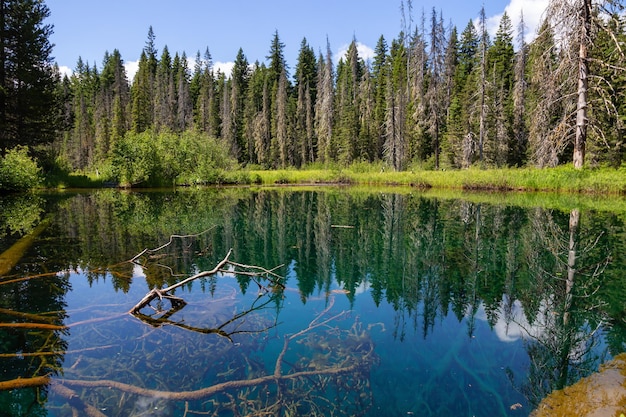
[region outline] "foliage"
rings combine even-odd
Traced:
[[[0,190],[22,190],[34,188],[41,183],[41,170],[36,161],[29,156],[27,147],[23,146],[17,146],[6,153],[0,160]]]
[[[224,143],[197,131],[186,131],[180,134],[169,131],[163,131],[158,133],[153,130],[149,130],[139,133],[129,132],[114,146],[111,161],[114,179],[124,186],[135,186],[140,185],[154,186],[161,185],[222,183],[227,181],[228,177],[223,174],[227,171],[234,170],[237,166],[236,162],[229,154],[229,150]],[[232,180],[238,182],[241,178]]]
[[[54,139],[58,104],[56,86],[60,79],[57,68],[52,65],[51,59],[52,45],[48,39],[52,32],[52,25],[43,23],[50,16],[50,11],[44,2],[39,0],[4,0],[0,6],[0,149],[4,151],[19,145],[30,146],[49,143]]]
[[[158,185],[180,183],[222,182],[226,171],[214,170],[212,163],[197,169],[185,168],[187,145],[166,156],[160,153],[174,136],[207,134],[243,166],[289,169],[315,164],[349,166],[354,162],[385,163],[387,168],[402,172],[416,166],[430,170],[463,168],[552,167],[571,162],[574,152],[576,101],[576,67],[580,27],[577,18],[560,19],[559,13],[580,11],[581,0],[552,1],[536,39],[526,45],[523,20],[515,33],[510,16],[503,14],[493,41],[487,33],[484,9],[478,22],[470,21],[461,33],[453,26],[446,28],[444,16],[435,10],[414,30],[405,27],[389,44],[381,35],[371,64],[364,64],[355,38],[335,68],[329,39],[325,51],[316,57],[312,46],[303,39],[292,79],[278,32],[273,33],[266,61],[251,64],[241,48],[237,51],[232,75],[214,69],[209,49],[202,56],[198,50],[194,68],[187,68],[186,53],[171,53],[165,45],[158,57],[154,33],[150,27],[134,81],[130,86],[119,51],[105,55],[102,71],[79,60],[73,76],[58,83],[58,116],[63,123],[54,146],[74,170],[94,172],[113,158],[120,163],[115,174],[124,184]],[[588,163],[592,166],[608,164],[618,167],[623,160],[625,60],[623,49],[626,27],[623,14],[606,9],[613,1],[593,2],[592,38],[589,47]],[[154,145],[141,135],[145,133],[158,139]],[[131,136],[139,139],[137,144],[129,143]]]

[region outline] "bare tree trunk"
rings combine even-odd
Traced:
[[[584,165],[587,130],[587,102],[588,80],[588,54],[587,45],[589,41],[591,26],[591,0],[583,0],[582,11],[582,24],[580,37],[579,58],[578,99],[577,106],[576,129],[576,134],[574,148],[573,162],[576,169],[581,169]]]
[[[485,124],[486,112],[485,108],[486,94],[486,57],[487,41],[486,18],[484,5],[480,13],[481,37],[481,61],[480,100],[480,107],[479,130],[479,141],[478,145],[479,149],[479,160],[482,165],[484,159],[484,150],[485,132],[486,128]]]

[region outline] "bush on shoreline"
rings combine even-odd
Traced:
[[[18,146],[6,152],[6,153],[0,160],[0,190],[9,191],[16,191],[32,189],[36,187],[40,184],[42,179],[41,174],[41,169],[35,160],[29,156],[29,152],[28,147],[22,146]]]

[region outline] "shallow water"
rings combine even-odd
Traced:
[[[5,253],[26,235],[26,246],[1,279],[0,342],[2,381],[50,376],[45,385],[0,391],[0,415],[72,416],[73,410],[105,416],[280,415],[466,416],[525,415],[551,390],[568,384],[594,370],[605,359],[624,350],[623,264],[623,217],[614,213],[553,210],[424,198],[418,194],[352,192],[330,188],[319,191],[188,190],[181,192],[124,193],[112,190],[1,201],[4,215],[0,250]],[[266,272],[256,276],[233,274],[233,269],[194,281],[174,291],[184,304],[155,299],[137,315],[128,313],[151,289],[175,284],[197,272],[212,269],[232,247],[231,261],[273,270],[280,278]],[[168,242],[172,234],[195,235],[172,239],[172,243],[128,262],[145,248],[156,249]],[[33,238],[32,231],[44,218],[50,224]]]

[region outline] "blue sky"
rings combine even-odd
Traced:
[[[390,44],[402,29],[400,0],[233,0],[225,1],[203,0],[97,0],[46,0],[52,16],[46,22],[54,25],[54,33],[51,40],[55,45],[53,52],[54,59],[62,69],[73,69],[80,55],[84,61],[101,66],[105,51],[119,50],[131,77],[135,66],[147,39],[148,27],[153,26],[159,55],[166,44],[171,54],[184,52],[192,59],[199,49],[202,54],[208,46],[215,66],[227,70],[241,47],[249,62],[265,62],[275,30],[285,46],[285,57],[292,73],[295,66],[301,42],[304,37],[315,51],[325,51],[327,37],[334,55],[339,56],[354,37],[360,44],[361,57],[368,58],[382,34]],[[455,24],[460,32],[471,19],[476,18],[483,3],[481,0],[455,0],[451,1],[413,0],[413,25],[420,21],[423,9],[428,19],[433,7],[442,13],[445,22]],[[533,33],[548,0],[483,0],[491,31],[495,32],[501,15],[506,9],[515,25],[522,9],[529,35]]]

